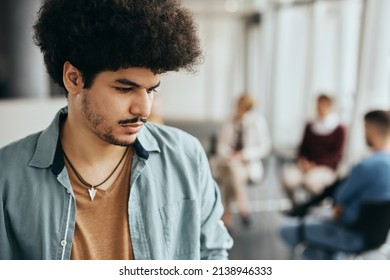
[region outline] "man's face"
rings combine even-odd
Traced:
[[[245,103],[241,100],[239,100],[236,105],[236,115],[240,117],[241,117],[247,112],[247,108]]]
[[[81,99],[80,114],[89,129],[101,139],[110,144],[124,146],[132,144],[135,140],[144,122],[150,113],[152,103],[154,94],[158,87],[160,82],[160,75],[154,73],[146,68],[129,68],[116,71],[105,71],[98,74],[95,79],[90,89],[84,89],[80,96]]]
[[[332,106],[330,102],[328,100],[320,99],[317,103],[317,113],[320,118],[325,118],[331,111]]]

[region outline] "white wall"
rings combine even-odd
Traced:
[[[33,25],[36,19],[36,14],[41,6],[42,0],[19,0],[15,1],[9,1],[9,25],[11,29],[9,39],[6,43],[9,49],[8,68],[8,74],[10,95],[20,97],[24,97],[45,98],[49,97],[49,79],[43,62],[43,58],[38,47],[33,43]]]
[[[1,147],[11,142],[26,136],[29,134],[43,130],[50,124],[58,110],[67,104],[65,97],[60,99],[27,99],[3,101],[0,102],[0,147]]]

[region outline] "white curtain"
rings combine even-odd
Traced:
[[[362,0],[343,0],[341,1],[316,1],[312,4],[283,6],[276,12],[277,22],[275,48],[275,68],[273,80],[273,120],[272,127],[276,152],[285,156],[292,156],[300,142],[305,122],[315,116],[315,104],[316,96],[323,91],[334,96],[336,101],[336,109],[339,113],[343,122],[348,126],[354,113],[353,107],[357,83],[357,71],[359,56],[359,44],[362,8]]]
[[[303,126],[306,97],[306,79],[309,41],[310,17],[307,6],[299,6],[297,7],[287,7],[279,10],[276,15],[275,38],[274,42],[275,56],[273,78],[273,107],[271,129],[274,141],[273,146],[277,153],[281,153],[285,156],[295,147],[300,140]]]
[[[366,6],[364,18],[364,24],[362,32],[363,39],[362,42],[362,49],[360,59],[361,63],[360,68],[358,86],[353,117],[351,124],[350,143],[347,160],[349,165],[354,163],[364,156],[367,150],[364,140],[363,117],[366,112],[373,109],[381,109],[390,110],[390,89],[389,89],[390,75],[390,1],[386,0],[376,0],[374,1],[366,1]]]

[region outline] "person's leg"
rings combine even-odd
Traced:
[[[336,172],[328,167],[324,166],[319,166],[312,169],[306,173],[303,179],[303,186],[313,195],[317,195],[323,192],[324,189],[335,182],[337,178]]]
[[[307,201],[300,204],[294,207],[290,210],[285,212],[286,215],[292,217],[301,217],[305,216],[310,209],[310,208],[319,204],[328,198],[333,198],[335,193],[339,186],[345,182],[346,178],[342,178],[337,180],[333,183],[325,188],[324,189],[320,194],[316,195],[315,195]]]
[[[293,252],[297,245],[304,241],[303,239],[302,228],[302,220],[297,218],[291,218],[286,221],[286,222],[281,228],[279,233],[283,241],[288,245],[289,249]]]
[[[306,249],[303,254],[306,259],[329,259],[333,253],[341,251],[348,252],[358,251],[363,248],[364,244],[362,235],[354,231],[348,229],[343,226],[332,221],[320,219],[317,217],[308,216],[304,220],[298,219],[291,219],[281,228],[280,233],[283,240],[290,248],[293,253],[298,244],[305,242]]]
[[[230,175],[229,180],[232,188],[234,192],[234,199],[236,200],[239,211],[241,216],[245,217],[249,215],[248,199],[247,200],[246,188],[248,180],[248,171],[245,164],[239,160],[233,160],[226,166]]]
[[[306,260],[328,260],[333,259],[334,252],[326,250],[327,249],[317,247],[312,245],[307,245],[305,249],[303,250],[302,254],[302,258]]]
[[[330,259],[330,253],[322,247],[314,246],[306,239],[305,228],[303,219],[294,218],[290,218],[286,224],[280,229],[280,235],[282,239],[288,246],[292,255],[292,258],[320,260],[321,259]]]
[[[321,249],[324,251],[333,252],[343,251],[344,252],[352,252],[357,251],[363,248],[364,244],[363,236],[357,232],[349,229],[338,223],[332,221],[328,221],[320,220],[314,217],[307,217],[304,223],[303,232],[305,240],[309,247]]]
[[[231,175],[230,170],[226,165],[222,165],[221,167],[220,165],[218,171],[220,175],[220,183],[221,195],[224,208],[224,212],[222,218],[221,218],[228,230],[231,230],[232,223],[231,202],[233,201],[234,195],[234,190],[230,182],[231,182]]]
[[[303,172],[299,169],[297,165],[293,165],[289,165],[284,167],[282,171],[282,185],[285,192],[287,196],[291,202],[293,207],[297,205],[297,201],[295,197],[295,194],[298,189],[302,186],[303,182]]]

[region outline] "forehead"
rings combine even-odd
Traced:
[[[127,80],[138,85],[142,87],[149,88],[154,86],[159,83],[160,79],[160,74],[153,73],[149,68],[131,67],[124,69],[120,69],[116,71],[103,71],[98,74],[95,79],[95,83],[117,83],[121,80]]]

